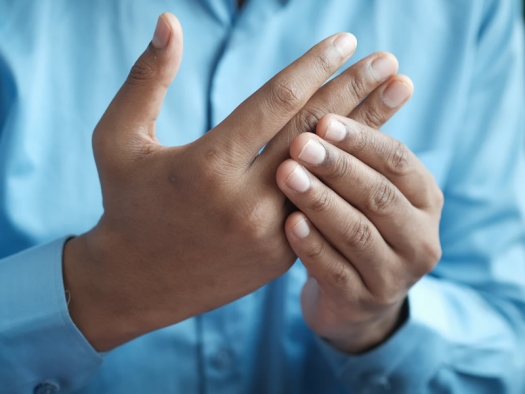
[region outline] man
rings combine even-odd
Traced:
[[[443,392],[520,393],[524,391],[525,291],[525,207],[523,197],[523,32],[516,1],[459,2],[280,1],[248,1],[240,11],[232,0],[194,2],[52,2],[2,4],[0,39],[2,94],[1,168],[2,174],[0,293],[0,378],[3,393],[78,393],[182,392],[231,393]],[[127,71],[146,42],[149,25],[164,8],[178,16],[185,34],[183,59],[181,24],[172,14],[161,14],[152,41],[112,100]],[[412,95],[412,80],[397,74],[398,62],[418,87],[412,100],[378,132]],[[350,58],[363,59],[325,83]],[[352,31],[361,41],[357,54],[354,36],[340,31]]]

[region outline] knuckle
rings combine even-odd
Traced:
[[[340,285],[344,285],[349,282],[350,276],[348,270],[344,265],[334,261],[331,268],[326,275],[327,282],[337,286]]]
[[[321,51],[316,57],[317,63],[322,72],[328,74],[332,74],[335,70],[337,66],[334,63],[330,58],[327,52],[325,51]]]
[[[326,161],[328,167],[326,170],[326,178],[334,182],[338,183],[343,182],[350,178],[353,171],[352,166],[349,159],[343,155],[338,155],[336,158],[332,159],[329,157]]]
[[[296,118],[297,122],[296,129],[301,132],[314,132],[317,125],[323,115],[323,111],[318,109],[310,108],[303,108],[300,112]]]
[[[415,272],[418,279],[423,276],[431,272],[437,264],[441,259],[442,255],[442,250],[439,241],[435,242],[435,241],[427,238],[419,241],[417,249],[418,249],[416,264],[414,264]]]
[[[369,134],[365,130],[361,129],[362,128],[358,126],[354,127],[354,131],[352,135],[352,152],[357,153],[361,153],[365,151],[369,148],[370,142]]]
[[[415,239],[405,251],[405,258],[408,263],[410,263],[411,270],[413,273],[416,281],[427,274],[430,273],[441,259],[442,253],[441,245],[439,241],[439,236],[430,236],[430,234],[425,234]]]
[[[227,160],[219,148],[210,148],[204,149],[198,159],[194,161],[193,166],[190,172],[192,174],[190,178],[194,186],[202,193],[212,193],[215,195],[226,192],[227,189],[234,190],[239,186],[239,179],[234,165]],[[177,173],[181,173],[179,166],[174,168]]]
[[[129,73],[128,77],[127,82],[132,85],[140,85],[147,81],[151,80],[155,77],[156,73],[155,69],[144,59],[140,58],[132,67]]]
[[[197,162],[198,173],[203,182],[202,183],[209,186],[215,186],[220,176],[220,171],[217,171],[222,168],[222,163],[218,153],[216,149],[208,149],[205,153],[202,159]]]
[[[353,95],[359,98],[363,98],[364,97],[369,93],[367,84],[363,76],[357,76],[355,77],[350,79],[350,89],[353,93]]]
[[[309,261],[313,261],[314,262],[322,260],[322,259],[325,254],[325,247],[323,243],[319,242],[314,242],[313,244],[309,245],[305,253]]]
[[[270,90],[271,94],[271,98],[275,101],[276,105],[281,106],[286,111],[292,111],[301,106],[301,102],[302,92],[298,82],[290,78],[288,79],[281,79],[274,82],[271,86]]]
[[[353,223],[347,226],[347,227],[343,232],[344,243],[353,249],[364,250],[370,246],[372,242],[372,230],[369,224],[367,223],[362,218],[357,220]]]
[[[421,208],[429,211],[435,213],[440,213],[444,207],[445,201],[445,197],[444,193],[438,185],[434,176],[428,169],[424,168],[421,173],[422,177],[422,182],[420,182],[423,186],[420,187],[419,193],[422,197]]]
[[[396,203],[397,199],[397,195],[395,190],[388,180],[382,179],[376,187],[369,193],[368,197],[365,202],[365,208],[369,211],[379,214],[383,214],[389,212],[392,206]]]
[[[423,248],[425,252],[427,264],[426,265],[426,273],[430,272],[434,267],[441,259],[442,255],[442,250],[439,242],[430,242],[428,241],[423,243]]]
[[[397,303],[405,296],[407,288],[407,282],[406,273],[400,273],[392,269],[386,269],[378,273],[379,274],[376,281],[371,289],[373,297],[373,306],[379,310],[384,310],[384,308],[388,308]]]
[[[385,118],[383,115],[376,106],[370,106],[367,110],[363,112],[363,123],[368,126],[373,128],[376,129],[380,128],[385,122]]]
[[[323,213],[327,212],[331,209],[332,203],[332,199],[329,190],[323,187],[319,192],[314,198],[310,206],[311,210],[318,213]]]
[[[387,160],[387,169],[391,174],[400,176],[404,175],[408,172],[409,166],[409,155],[410,151],[404,144],[396,140],[389,156]]]
[[[435,202],[434,200],[435,207],[439,210],[440,210],[443,208],[445,201],[445,199],[443,191],[436,185],[435,184],[435,188],[436,190],[434,194],[433,193]]]
[[[386,286],[381,289],[377,291],[376,295],[374,300],[377,307],[381,309],[388,308],[393,305],[398,301],[399,295],[397,289],[393,289]],[[385,283],[391,283],[386,281],[385,281]]]

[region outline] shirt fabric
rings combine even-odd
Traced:
[[[525,160],[524,34],[517,0],[251,0],[239,11],[234,0],[75,0],[4,0],[0,2],[0,259],[0,393],[212,393],[525,393]],[[251,294],[221,308],[146,335],[104,354],[96,353],[69,317],[62,277],[62,249],[66,238],[94,227],[102,212],[101,193],[91,147],[91,132],[135,61],[150,41],[158,15],[165,10],[179,16],[184,32],[184,57],[180,71],[168,93],[157,126],[159,140],[166,145],[181,145],[195,140],[218,123],[268,79],[322,39],[341,30],[355,33],[360,45],[348,65],[376,50],[390,51],[399,58],[401,72],[410,76],[416,85],[413,98],[382,130],[408,145],[434,175],[446,198],[440,228],[443,256],[437,267],[410,290],[408,321],[385,343],[364,355],[348,356],[328,346],[308,329],[301,315],[299,295],[307,273],[299,261],[284,275]]]

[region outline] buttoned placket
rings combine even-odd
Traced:
[[[204,6],[214,17],[218,22],[224,25],[228,32],[223,43],[223,49],[218,58],[211,74],[209,97],[209,128],[211,129],[223,120],[240,103],[229,101],[224,98],[232,96],[224,94],[232,89],[244,89],[235,82],[238,68],[243,62],[243,57],[252,44],[250,38],[260,33],[261,25],[288,2],[288,0],[247,0],[242,9],[237,10],[237,0],[200,0]],[[218,310],[197,317],[198,321],[198,335],[200,355],[200,378],[204,380],[200,385],[202,392],[208,394],[223,394],[240,391],[241,378],[239,364],[241,360],[239,347],[235,343],[238,337],[242,337],[244,328],[234,316],[242,316],[242,304],[232,303]]]

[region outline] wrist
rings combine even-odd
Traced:
[[[327,341],[341,352],[349,354],[361,354],[370,351],[379,346],[390,338],[404,323],[408,317],[408,303],[406,298],[405,300],[380,316],[363,323],[353,324],[345,328],[344,334],[330,338],[323,338]]]
[[[92,346],[98,351],[108,351],[148,331],[145,327],[138,324],[134,318],[133,309],[130,304],[134,302],[119,292],[119,280],[114,278],[107,266],[89,247],[93,234],[90,232],[66,241],[63,257],[63,269],[64,285],[69,297],[68,309],[71,318],[77,327]]]

